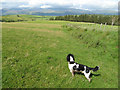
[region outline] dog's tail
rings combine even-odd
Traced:
[[[88,67],[90,71],[91,70],[96,71],[100,69],[100,68],[101,67],[97,66],[94,68]]]

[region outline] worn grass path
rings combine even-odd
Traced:
[[[110,44],[106,43],[106,45],[110,45],[111,46],[107,48],[100,47],[96,48],[92,47],[88,48],[88,47],[84,42],[83,40],[78,39],[75,35],[79,32],[75,30],[75,31],[64,28],[61,26],[65,25],[71,22],[63,21],[50,21],[42,20],[44,21],[30,22],[23,22],[7,23],[3,23],[2,30],[2,46],[3,50],[2,55],[2,68],[3,74],[2,72],[3,77],[2,78],[3,88],[9,88],[7,87],[16,88],[45,88],[43,87],[50,88],[116,88],[118,85],[118,69],[117,71],[118,66],[117,51],[118,50],[116,47],[117,43],[112,44],[118,40],[116,40]],[[72,76],[70,72],[69,73],[68,65],[66,59],[67,54],[68,54],[71,53],[75,55],[76,61],[76,62],[87,65],[93,67],[97,65],[101,66],[98,72],[94,72],[94,74],[102,74],[99,76],[92,76],[92,81],[90,84],[87,80],[83,75],[78,75],[77,73],[73,79]],[[112,50],[109,50],[110,47]],[[110,35],[109,38],[111,38]],[[102,52],[105,51],[105,53]],[[99,34],[102,35],[104,34]],[[118,34],[113,34],[116,35]]]

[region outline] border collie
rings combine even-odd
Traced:
[[[68,54],[67,58],[68,64],[69,69],[72,74],[73,77],[75,73],[75,72],[79,72],[83,73],[90,83],[90,80],[91,82],[90,75],[91,74],[90,70],[95,71],[99,70],[99,66],[97,66],[94,68],[88,67],[88,66],[76,63],[75,60],[74,56],[72,54]]]

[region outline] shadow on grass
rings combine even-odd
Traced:
[[[101,76],[101,74],[95,74],[91,73],[90,75],[90,79],[92,76]],[[84,75],[83,73],[79,72],[75,72],[75,74]]]
[[[93,76],[101,76],[101,74],[95,74],[91,73],[90,76],[91,79],[92,77]],[[75,72],[74,74],[85,75],[83,73],[79,72]],[[92,83],[92,78],[91,81]]]
[[[101,76],[101,74],[95,74],[91,73],[90,76],[90,77],[95,76]]]

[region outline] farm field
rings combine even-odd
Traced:
[[[48,19],[52,16],[45,16],[31,15],[27,15],[21,14],[19,15],[10,15],[0,16],[0,21],[7,22],[13,22],[26,21],[33,21],[46,20],[50,20]]]
[[[98,24],[79,22],[59,21],[40,20],[35,21],[13,22],[2,22],[2,87],[5,88],[117,88],[118,86],[118,31],[118,27],[116,26],[106,25],[108,26],[102,25],[102,26]],[[83,75],[75,74],[75,78],[74,76],[73,78],[68,68],[68,64],[66,58],[66,56],[70,53],[72,53],[75,57],[76,62],[86,65],[90,66],[91,67],[100,66],[100,70],[96,71],[98,72],[93,72],[92,81],[90,84],[87,79]]]

